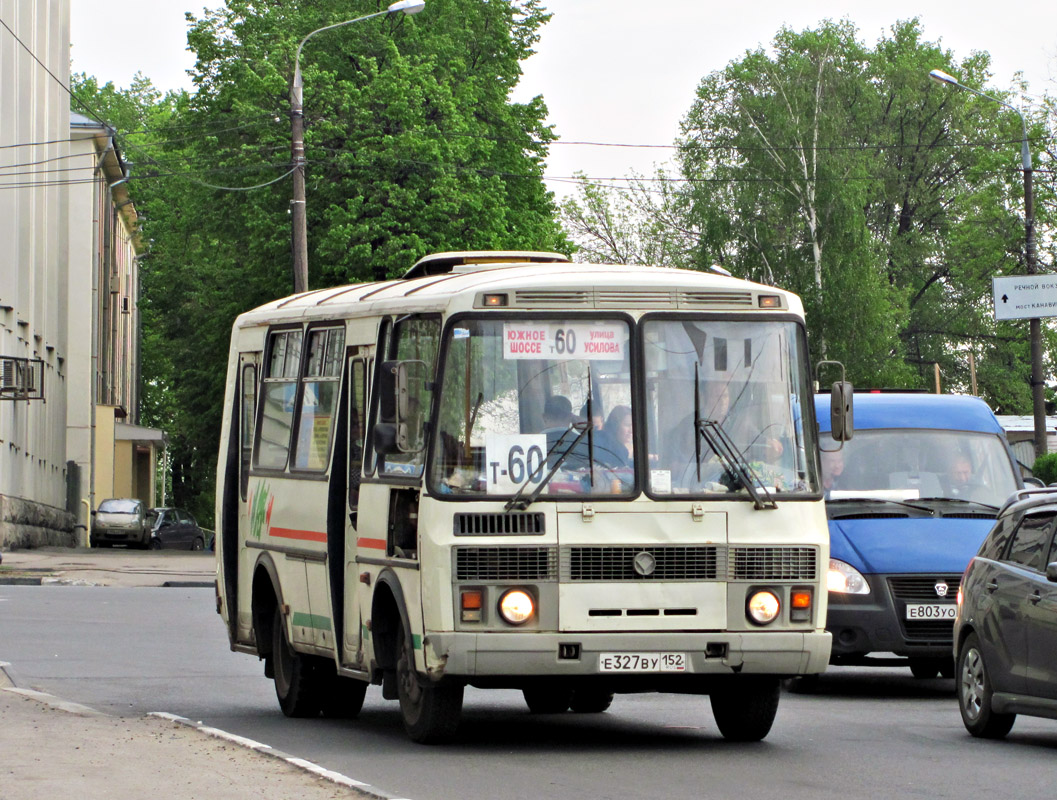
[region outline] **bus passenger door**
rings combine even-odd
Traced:
[[[361,648],[363,619],[360,611],[358,585],[359,581],[356,560],[357,538],[360,525],[359,512],[367,402],[367,377],[370,373],[372,347],[349,348],[346,366],[348,379],[345,403],[346,462],[345,473],[344,524],[345,528],[344,551],[340,560],[343,584],[341,661],[345,664],[363,664]]]
[[[238,448],[237,487],[225,487],[225,496],[236,500],[237,525],[223,527],[222,561],[229,618],[235,640],[248,642],[252,637],[251,584],[250,577],[255,555],[244,547],[250,535],[251,515],[248,501],[250,485],[250,470],[252,457],[261,352],[248,352],[240,354],[238,383],[237,418],[232,421],[231,436],[237,439]]]

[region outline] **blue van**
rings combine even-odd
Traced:
[[[827,436],[820,437],[822,472],[830,534],[830,556],[827,628],[834,637],[830,664],[908,665],[916,678],[953,677],[952,639],[957,597],[962,574],[994,523],[998,510],[1013,491],[1024,486],[1000,424],[986,404],[976,397],[909,393],[855,393],[854,398],[854,437],[842,446]],[[830,426],[830,395],[816,395],[816,416],[824,433]]]

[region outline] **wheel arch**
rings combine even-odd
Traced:
[[[268,552],[260,554],[253,571],[251,602],[252,623],[258,655],[265,658],[271,656],[273,626],[275,609],[283,607],[282,591],[277,569],[273,559]]]
[[[400,626],[409,634],[411,633],[410,619],[400,580],[393,570],[386,568],[378,575],[371,605],[371,634],[374,645],[375,667],[384,670],[395,669],[397,658],[397,632]]]

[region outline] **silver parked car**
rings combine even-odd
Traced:
[[[998,520],[967,569],[962,580],[954,631],[958,701],[964,725],[974,737],[1001,738],[1009,732],[1017,714],[1057,719],[1057,537],[1057,489],[1026,489],[1015,493],[999,513]]]
[[[151,528],[146,508],[143,502],[137,499],[107,499],[101,502],[96,512],[94,512],[90,541],[91,547],[108,547],[114,544],[124,544],[130,547],[148,548],[150,542]]]

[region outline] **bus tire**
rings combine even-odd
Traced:
[[[601,713],[606,711],[610,706],[614,698],[614,693],[603,688],[593,687],[589,688],[578,688],[573,691],[570,703],[571,710],[576,713]]]
[[[523,687],[523,695],[530,712],[534,714],[557,714],[566,712],[569,708],[574,695],[573,690],[566,687],[547,684]]]
[[[732,741],[747,742],[759,741],[766,737],[772,726],[780,700],[780,683],[777,678],[761,677],[739,677],[720,687],[710,695],[711,706],[716,724],[724,738]]]
[[[320,682],[320,703],[322,714],[325,718],[338,719],[355,719],[362,709],[368,684],[364,681],[338,675],[335,668],[330,664],[326,664],[321,668],[329,671],[325,680]]]
[[[404,625],[399,625],[397,632],[397,691],[403,724],[408,737],[417,743],[430,744],[443,742],[451,739],[457,730],[460,720],[464,689],[463,684],[451,683],[432,684],[421,681],[415,669],[414,652]]]
[[[288,642],[281,612],[277,605],[274,615],[272,630],[272,650],[273,680],[278,701],[285,716],[302,718],[319,716],[321,708],[318,689],[317,675],[313,662],[309,657],[294,651]]]

